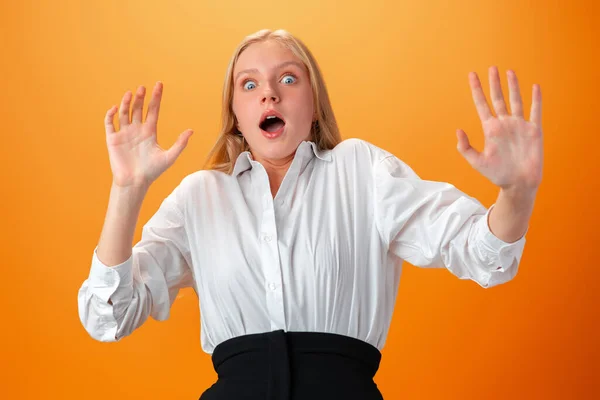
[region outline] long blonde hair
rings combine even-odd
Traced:
[[[249,46],[254,43],[270,40],[275,40],[287,47],[305,64],[308,70],[312,89],[317,118],[311,129],[311,139],[317,146],[318,150],[331,149],[341,142],[341,137],[322,74],[315,59],[312,54],[303,42],[288,32],[282,29],[272,31],[268,29],[264,29],[245,37],[236,49],[229,63],[227,70],[223,88],[222,103],[222,125],[220,133],[214,146],[207,156],[208,169],[212,169],[231,174],[238,156],[249,148],[247,143],[237,130],[236,118],[232,108],[233,93],[234,89],[233,76],[234,67],[241,53]]]

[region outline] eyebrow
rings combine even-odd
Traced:
[[[288,61],[281,63],[274,67],[274,69],[279,69],[289,65],[294,65],[301,69],[303,69],[303,64],[300,63],[295,61]],[[248,69],[244,70],[238,72],[235,77],[234,82],[236,82],[240,75],[244,73],[248,73],[252,72],[256,73],[260,72],[255,68],[252,69]]]

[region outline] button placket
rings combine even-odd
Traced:
[[[282,278],[277,240],[277,229],[273,201],[268,182],[268,178],[265,171],[261,168],[264,175],[262,190],[263,200],[262,198],[263,208],[259,239],[260,237],[261,258],[265,281],[265,286],[267,309],[270,320],[270,324],[273,330],[285,328],[285,321],[281,286]]]

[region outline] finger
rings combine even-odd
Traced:
[[[461,154],[469,163],[472,167],[477,168],[479,158],[480,154],[476,149],[471,146],[467,135],[462,129],[458,129],[456,132],[458,140],[457,149]]]
[[[498,117],[507,117],[508,113],[505,101],[503,96],[499,74],[498,70],[496,66],[492,66],[489,70],[490,93],[493,107]]]
[[[136,122],[137,123],[142,123],[143,108],[145,93],[145,86],[140,86],[137,91],[132,108],[132,123]]]
[[[104,122],[106,134],[111,134],[115,133],[114,120],[114,116],[117,110],[118,109],[116,105],[109,109],[105,115]]]
[[[159,80],[155,85],[150,102],[148,108],[146,118],[146,122],[150,124],[156,128],[159,114],[161,98],[162,98],[163,84]]]
[[[521,96],[517,77],[515,72],[511,70],[507,70],[507,75],[509,90],[510,104],[512,115],[523,118],[523,108]]]
[[[167,165],[171,166],[179,156],[183,150],[187,145],[189,138],[194,132],[190,129],[180,134],[176,142],[166,152]]]
[[[541,88],[538,84],[534,84],[532,91],[532,102],[530,114],[530,121],[536,125],[541,128],[542,118],[542,101]]]
[[[130,103],[132,95],[131,91],[127,91],[123,96],[119,110],[119,122],[120,126],[119,127],[120,131],[124,127],[129,125],[130,123],[129,119]]]
[[[482,123],[492,117],[487,101],[482,89],[481,84],[477,75],[475,72],[469,72],[469,80],[473,99],[479,116]]]

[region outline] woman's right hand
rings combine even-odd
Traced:
[[[132,110],[131,121],[129,115],[132,93],[128,90],[122,99],[119,111],[119,129],[117,133],[113,124],[113,118],[117,110],[116,105],[108,110],[105,117],[106,138],[110,163],[113,175],[113,184],[122,187],[138,187],[147,188],[168,168],[172,165],[186,146],[189,138],[193,133],[191,129],[182,132],[170,149],[164,150],[157,144],[157,124],[162,94],[162,83],[158,81],[154,88],[146,116],[146,120],[142,123],[142,116],[145,93],[145,88],[140,86],[137,91]]]

